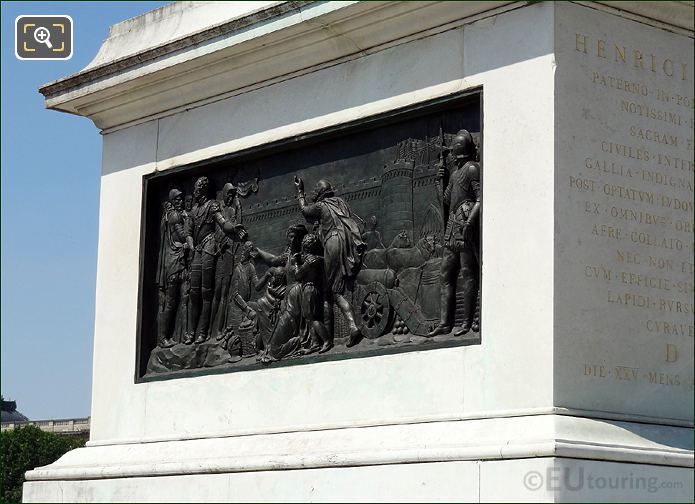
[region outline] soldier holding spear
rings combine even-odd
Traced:
[[[442,134],[442,150],[437,178],[441,181],[443,217],[447,220],[444,232],[444,247],[440,270],[441,293],[440,308],[440,323],[426,336],[431,337],[438,335],[449,334],[452,330],[456,299],[456,286],[459,273],[463,276],[463,320],[461,328],[455,332],[454,337],[468,333],[474,320],[478,289],[479,273],[479,239],[480,187],[481,173],[480,166],[475,160],[475,146],[471,134],[465,129],[458,132],[449,149],[445,149]],[[444,182],[447,175],[446,160],[450,154],[453,158],[453,171],[450,175],[448,183]]]

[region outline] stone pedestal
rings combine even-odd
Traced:
[[[610,7],[610,3],[548,3],[466,2],[461,4],[418,2],[245,3],[239,6],[213,3],[173,4],[115,26],[95,61],[79,74],[42,87],[48,107],[90,117],[104,135],[99,242],[91,438],[87,446],[26,474],[24,501],[523,501],[693,501],[693,50],[692,9],[681,2]],[[474,90],[482,89],[482,159],[483,171],[481,335],[476,344],[286,366],[142,381],[137,336],[144,175],[195,166],[224,156]]]

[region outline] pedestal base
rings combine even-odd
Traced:
[[[47,481],[24,483],[24,502],[438,502],[693,502],[693,474],[691,469],[662,466],[548,457],[497,461],[466,461],[278,471],[263,471],[239,473],[205,474],[74,481]]]
[[[91,446],[70,452],[54,464],[28,472],[24,490],[24,502],[138,501],[143,502],[346,501],[454,501],[477,502],[521,501],[550,502],[589,501],[693,501],[693,473],[692,430],[688,428],[593,419],[553,414],[537,414],[525,416],[460,420],[313,431]]]

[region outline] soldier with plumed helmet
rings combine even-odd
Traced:
[[[224,217],[220,203],[211,197],[208,177],[199,177],[194,183],[194,193],[195,203],[190,213],[191,225],[191,234],[195,247],[195,252],[191,266],[191,280],[190,303],[188,331],[184,344],[201,343],[207,340],[211,314],[214,291],[216,259],[219,251],[215,238],[215,232],[218,227],[233,241],[245,241],[249,235],[241,224],[228,220]]]
[[[470,330],[475,314],[475,307],[478,296],[479,263],[479,219],[481,200],[481,168],[476,160],[476,148],[471,134],[465,129],[458,132],[450,148],[449,155],[453,161],[452,173],[443,195],[444,206],[448,211],[446,226],[444,232],[444,247],[440,270],[441,293],[440,308],[440,322],[427,336],[433,336],[450,333],[453,328],[453,321],[456,302],[456,290],[458,275],[462,277],[462,305],[463,319],[461,328],[454,333],[455,337],[462,335]],[[438,170],[438,178],[443,180],[447,172],[445,158]]]

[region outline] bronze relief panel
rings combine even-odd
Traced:
[[[138,380],[213,372],[219,372],[480,343],[481,212],[482,208],[481,114],[482,93],[476,92],[350,125],[188,167],[145,177],[140,282]]]

